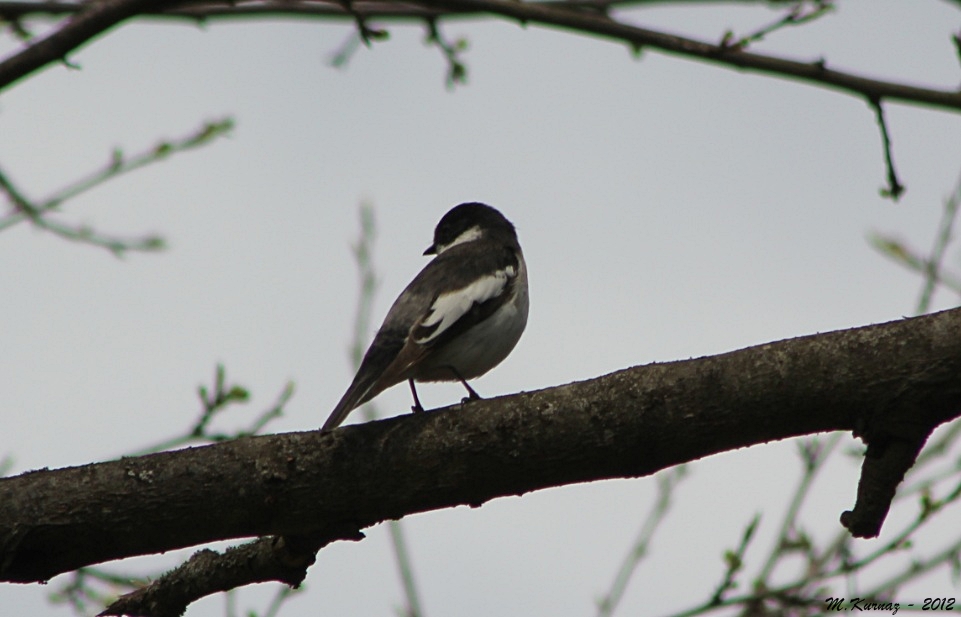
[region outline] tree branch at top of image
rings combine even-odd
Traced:
[[[803,2],[795,2],[779,19],[739,38],[727,31],[718,42],[708,42],[632,24],[623,13],[615,19],[611,10],[642,4],[625,0],[565,0],[543,1],[493,0],[419,0],[401,3],[382,0],[258,0],[254,2],[165,2],[161,0],[108,0],[92,3],[38,2],[0,2],[0,16],[4,17],[21,37],[26,31],[22,21],[36,16],[69,15],[52,33],[38,39],[28,38],[24,47],[0,62],[0,91],[46,64],[65,60],[66,54],[88,39],[126,19],[137,16],[184,18],[196,21],[231,17],[272,15],[354,20],[363,43],[387,39],[388,31],[369,25],[371,19],[412,19],[424,21],[428,28],[428,40],[443,52],[448,63],[447,86],[463,82],[467,70],[459,54],[467,44],[461,40],[451,44],[441,36],[437,22],[442,18],[495,16],[520,23],[555,27],[628,44],[636,53],[648,48],[698,61],[799,81],[861,98],[874,109],[883,138],[887,183],[881,195],[896,200],[904,190],[894,168],[890,137],[882,106],[888,102],[920,105],[948,111],[961,112],[961,91],[954,87],[942,89],[915,86],[903,81],[872,79],[851,71],[834,68],[823,57],[812,61],[800,61],[747,49],[752,44],[782,28],[810,23],[831,11],[835,5],[827,0],[818,0],[809,7]],[[350,40],[334,57],[335,64],[343,65],[356,47]]]
[[[95,2],[78,3],[78,8],[53,31],[41,37],[28,37],[23,48],[0,62],[0,90],[54,62],[61,62],[70,68],[78,68],[67,58],[71,53],[88,41],[129,18],[159,10],[173,3],[169,0],[99,0]],[[26,32],[20,23],[22,19],[15,17],[11,18],[10,13],[0,5],[0,17],[18,26],[21,39]]]
[[[915,86],[900,82],[872,79],[832,67],[823,59],[807,62],[793,60],[768,54],[749,52],[725,37],[713,43],[642,27],[607,16],[607,9],[637,3],[612,1],[593,2],[589,0],[522,2],[515,0],[422,0],[400,3],[396,2],[352,0],[347,9],[340,0],[271,0],[251,2],[180,2],[168,7],[155,0],[160,6],[142,10],[139,15],[200,20],[236,16],[278,16],[334,18],[355,20],[359,16],[366,18],[399,18],[416,19],[495,15],[527,24],[533,23],[558,27],[620,41],[637,48],[648,48],[734,68],[755,71],[840,90],[867,100],[888,100],[911,104],[918,104],[949,111],[961,111],[961,92],[954,88],[940,90]],[[5,2],[0,0],[0,14],[11,20],[21,20],[38,15],[73,14],[87,4],[60,2]],[[0,90],[12,83],[12,68],[0,64]],[[57,61],[60,56],[51,56],[48,61]],[[27,53],[25,49],[11,56]]]
[[[351,8],[344,11],[343,0],[321,0],[286,2],[281,3],[275,0],[241,0],[231,3],[206,0],[197,0],[193,2],[179,2],[160,10],[145,11],[142,15],[180,18],[199,21],[214,17],[287,16],[340,17],[376,17],[414,19],[455,14],[448,11],[433,10],[389,0],[351,0]],[[0,0],[0,19],[13,29],[18,38],[29,40],[33,36],[23,25],[23,20],[43,18],[48,19],[76,14],[83,10],[83,2],[64,0]],[[615,7],[623,8],[661,6],[670,4],[705,5],[753,4],[781,8],[804,4],[804,0],[533,0],[576,9],[605,11]]]

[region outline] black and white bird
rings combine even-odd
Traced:
[[[497,210],[482,203],[462,203],[446,213],[436,227],[432,243],[423,255],[437,255],[411,282],[395,301],[365,355],[356,376],[322,428],[330,431],[341,424],[350,412],[393,385],[408,380],[414,400],[413,411],[422,411],[414,382],[461,381],[471,399],[480,398],[466,381],[484,374],[504,360],[518,342],[527,322],[529,305],[527,271],[514,226]]]

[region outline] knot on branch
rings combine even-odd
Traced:
[[[913,466],[920,451],[930,434],[929,430],[921,437],[891,437],[870,442],[864,461],[858,486],[856,502],[853,510],[842,512],[840,519],[841,524],[849,530],[853,536],[860,538],[870,538],[877,537],[895,496],[896,490],[908,470]]]
[[[869,417],[861,419],[853,434],[868,445],[858,486],[856,502],[853,510],[843,512],[839,521],[857,538],[872,538],[878,536],[898,487],[908,471],[915,463],[922,448],[934,430],[942,423],[956,416],[961,405],[961,376],[950,364],[931,358],[927,366],[901,386],[898,392],[878,411]],[[929,393],[937,391],[937,395],[913,395],[909,393]],[[937,383],[938,389],[928,389]]]

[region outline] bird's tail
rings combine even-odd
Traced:
[[[332,430],[341,424],[350,412],[379,394],[386,389],[407,379],[406,372],[413,361],[407,357],[410,353],[403,353],[408,348],[404,346],[405,336],[392,336],[393,333],[380,331],[367,352],[353,381],[326,421],[321,430],[326,431]],[[414,346],[410,349],[422,350],[420,346]]]
[[[324,432],[332,430],[337,427],[345,420],[349,413],[374,396],[371,392],[374,383],[360,383],[359,380],[355,380],[344,394],[320,430]]]

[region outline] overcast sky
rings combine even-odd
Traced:
[[[20,224],[0,234],[0,317],[6,326],[0,339],[0,454],[13,457],[15,471],[107,460],[184,432],[198,414],[197,385],[211,381],[217,363],[254,394],[251,403],[217,426],[226,430],[246,424],[293,379],[297,392],[273,432],[319,428],[353,376],[347,356],[358,286],[350,246],[358,234],[357,208],[365,199],[376,207],[377,324],[399,291],[426,262],[421,255],[440,216],[458,202],[480,200],[497,207],[516,224],[530,269],[531,313],[527,331],[509,360],[474,384],[481,395],[498,395],[590,378],[629,366],[718,353],[779,339],[896,319],[913,313],[921,280],[880,257],[864,240],[873,231],[891,233],[927,251],[943,205],[961,170],[961,122],[956,114],[897,105],[887,107],[898,170],[908,190],[898,204],[878,196],[886,178],[875,115],[864,101],[792,82],[740,73],[647,51],[638,61],[623,44],[510,23],[460,21],[441,24],[448,37],[468,37],[468,85],[447,90],[443,56],[423,43],[423,26],[390,26],[391,40],[357,52],[343,71],[330,67],[329,58],[351,34],[351,25],[272,20],[193,25],[153,22],[122,26],[71,57],[83,70],[52,67],[0,96],[0,165],[27,195],[38,199],[107,162],[114,147],[130,154],[193,131],[205,121],[230,116],[237,122],[230,137],[123,178],[66,204],[61,220],[119,234],[161,233],[170,245],[166,252],[116,258],[102,249],[74,244]],[[655,497],[656,482],[649,478],[569,487],[412,517],[405,521],[427,615],[592,615]],[[694,464],[671,513],[626,594],[620,615],[660,615],[709,598],[723,571],[722,551],[735,546],[749,517],[764,512],[753,558],[764,556],[800,468],[794,443],[778,443],[722,455]],[[949,2],[847,2],[820,22],[774,35],[756,49],[912,83],[950,88],[961,81],[961,69],[950,39],[960,14]],[[328,546],[283,616],[392,615],[403,599],[384,527],[377,527],[361,542]],[[694,6],[632,11],[634,22],[716,41],[727,28],[748,32],[776,16],[763,8]],[[855,496],[858,462],[838,459],[814,490],[803,523],[819,539],[833,536]],[[44,600],[62,579],[48,586],[0,586],[0,613],[66,617],[70,609]],[[428,385],[419,390],[426,407],[446,405],[462,396],[458,386]],[[944,572],[912,588],[914,597],[959,595]],[[396,387],[376,400],[383,412],[402,413],[410,406],[408,388]],[[135,562],[145,572],[175,565],[190,551]],[[222,597],[194,604],[190,616],[224,615]],[[240,595],[239,607],[261,609],[269,593],[263,587]],[[914,514],[908,510],[889,519],[886,535]],[[935,306],[954,306],[958,299],[942,292]],[[5,32],[0,48],[6,55],[17,46]]]

